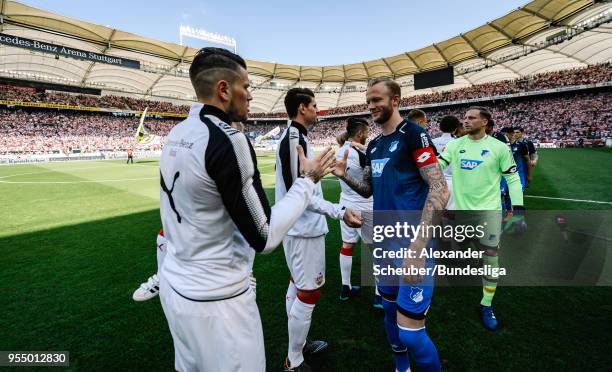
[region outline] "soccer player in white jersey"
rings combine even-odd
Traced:
[[[337,139],[340,146],[336,153],[336,160],[342,160],[345,150],[349,151],[348,160],[347,173],[357,179],[362,179],[366,160],[365,152],[356,148],[353,144],[364,145],[369,135],[368,121],[363,118],[349,118],[347,121],[346,130]],[[351,285],[351,279],[353,248],[362,237],[360,228],[353,228],[348,226],[342,221],[340,221],[342,244],[339,257],[342,285],[340,296],[340,300],[347,300],[360,292],[360,287]],[[373,207],[372,197],[364,198],[349,187],[344,181],[340,180],[341,191],[340,196],[340,204],[358,211],[371,211]]]
[[[327,347],[327,343],[323,341],[306,341],[315,305],[320,297],[320,290],[325,281],[325,236],[328,231],[325,215],[337,219],[342,219],[350,225],[355,213],[350,209],[324,200],[321,185],[318,184],[308,207],[283,240],[286,260],[291,276],[286,297],[286,309],[288,320],[289,345],[284,367],[286,371],[307,371],[311,369],[304,361],[304,355],[321,351]],[[301,161],[295,149],[300,145],[307,157],[315,156],[307,138],[308,128],[316,123],[318,111],[314,94],[309,88],[292,88],[287,92],[284,102],[289,117],[291,121],[280,137],[276,152],[276,179],[275,190],[276,200],[282,199],[299,176],[298,170]]]
[[[140,287],[135,290],[133,294],[133,300],[138,302],[150,300],[159,294],[159,273],[166,251],[166,239],[163,233],[163,229],[161,229],[158,234],[156,243],[157,261],[157,265],[158,271],[150,277],[149,277],[147,281],[141,284]],[[250,285],[253,292],[256,292],[256,279],[253,274],[253,268],[255,253],[252,249],[250,256],[250,266],[251,270],[250,279]],[[230,126],[244,133],[244,124],[241,122],[232,122]]]
[[[246,120],[251,98],[246,64],[240,56],[219,48],[203,48],[195,55],[190,68],[190,78],[199,102],[193,105],[186,120],[176,125],[166,138],[160,162],[160,211],[167,248],[160,276],[160,300],[172,335],[175,352],[175,369],[181,371],[266,371],[262,326],[254,295],[249,286],[249,253],[252,248],[260,252],[268,252],[274,249],[307,207],[315,192],[316,184],[334,162],[332,151],[326,150],[316,158],[306,159],[302,150],[297,150],[303,176],[295,180],[289,191],[270,208],[261,181],[254,150],[245,135],[230,126],[230,122]]]
[[[457,117],[450,115],[443,117],[440,122],[439,128],[442,133],[442,135],[431,140],[439,153],[442,153],[446,147],[448,143],[455,139],[455,135],[459,127],[463,126]],[[454,203],[452,193],[452,169],[449,167],[444,170],[445,177],[450,195],[446,208],[448,210],[454,210]]]

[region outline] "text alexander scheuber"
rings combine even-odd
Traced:
[[[443,226],[439,225],[427,226],[410,224],[406,222],[397,222],[393,225],[374,225],[372,240],[376,243],[380,243],[386,239],[407,239],[412,243],[419,237],[430,239],[443,237],[444,238],[453,239],[458,242],[462,242],[468,239],[480,239],[484,237],[486,222],[482,225],[447,225]],[[374,275],[392,275],[423,275],[488,276],[495,278],[506,275],[505,268],[494,268],[489,265],[474,267],[469,266],[463,267],[448,267],[444,265],[435,265],[431,267],[417,267],[413,265],[402,267],[397,267],[393,265],[387,265],[373,264]],[[425,247],[418,250],[409,248],[389,249],[374,247],[372,253],[374,258],[378,260],[391,259],[445,259],[482,259],[484,251],[470,249],[454,251],[443,251]]]

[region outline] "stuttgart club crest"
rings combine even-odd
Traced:
[[[320,272],[316,278],[315,277],[315,281],[316,285],[321,286],[323,283],[323,274]]]

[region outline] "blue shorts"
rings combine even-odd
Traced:
[[[433,269],[435,265],[435,261],[432,257],[431,259],[426,259],[425,268],[429,269],[428,274],[423,277],[423,281],[417,285],[408,284],[404,282],[403,277],[377,277],[378,283],[377,287],[382,297],[389,301],[395,301],[399,312],[412,319],[420,320],[425,318],[427,312],[431,304],[435,283],[435,277],[433,274]],[[402,259],[396,259],[394,265],[401,268]],[[432,248],[435,244],[431,241],[427,248]]]

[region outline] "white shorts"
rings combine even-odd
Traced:
[[[357,243],[362,237],[362,233],[361,228],[354,228],[350,227],[340,220],[341,233],[342,241],[348,243]],[[354,211],[358,211],[363,213],[365,211],[372,211],[373,207],[372,203],[354,203],[346,200],[341,197],[340,200],[341,205]]]
[[[312,290],[317,289],[323,286],[325,282],[325,235],[310,238],[291,236],[286,236],[283,240],[284,250],[287,264],[295,285],[299,290]]]
[[[357,243],[361,238],[361,228],[354,228],[350,227],[347,225],[341,220],[340,219],[340,223],[342,242],[349,243]]]
[[[254,294],[250,288],[244,293],[236,297],[224,300],[205,302],[199,302],[186,299],[179,295],[170,287],[165,279],[161,276],[160,289],[160,299],[173,339],[175,354],[175,369],[182,372],[193,371],[231,372],[236,371],[266,371],[266,366],[263,333],[260,317],[256,303]]]

